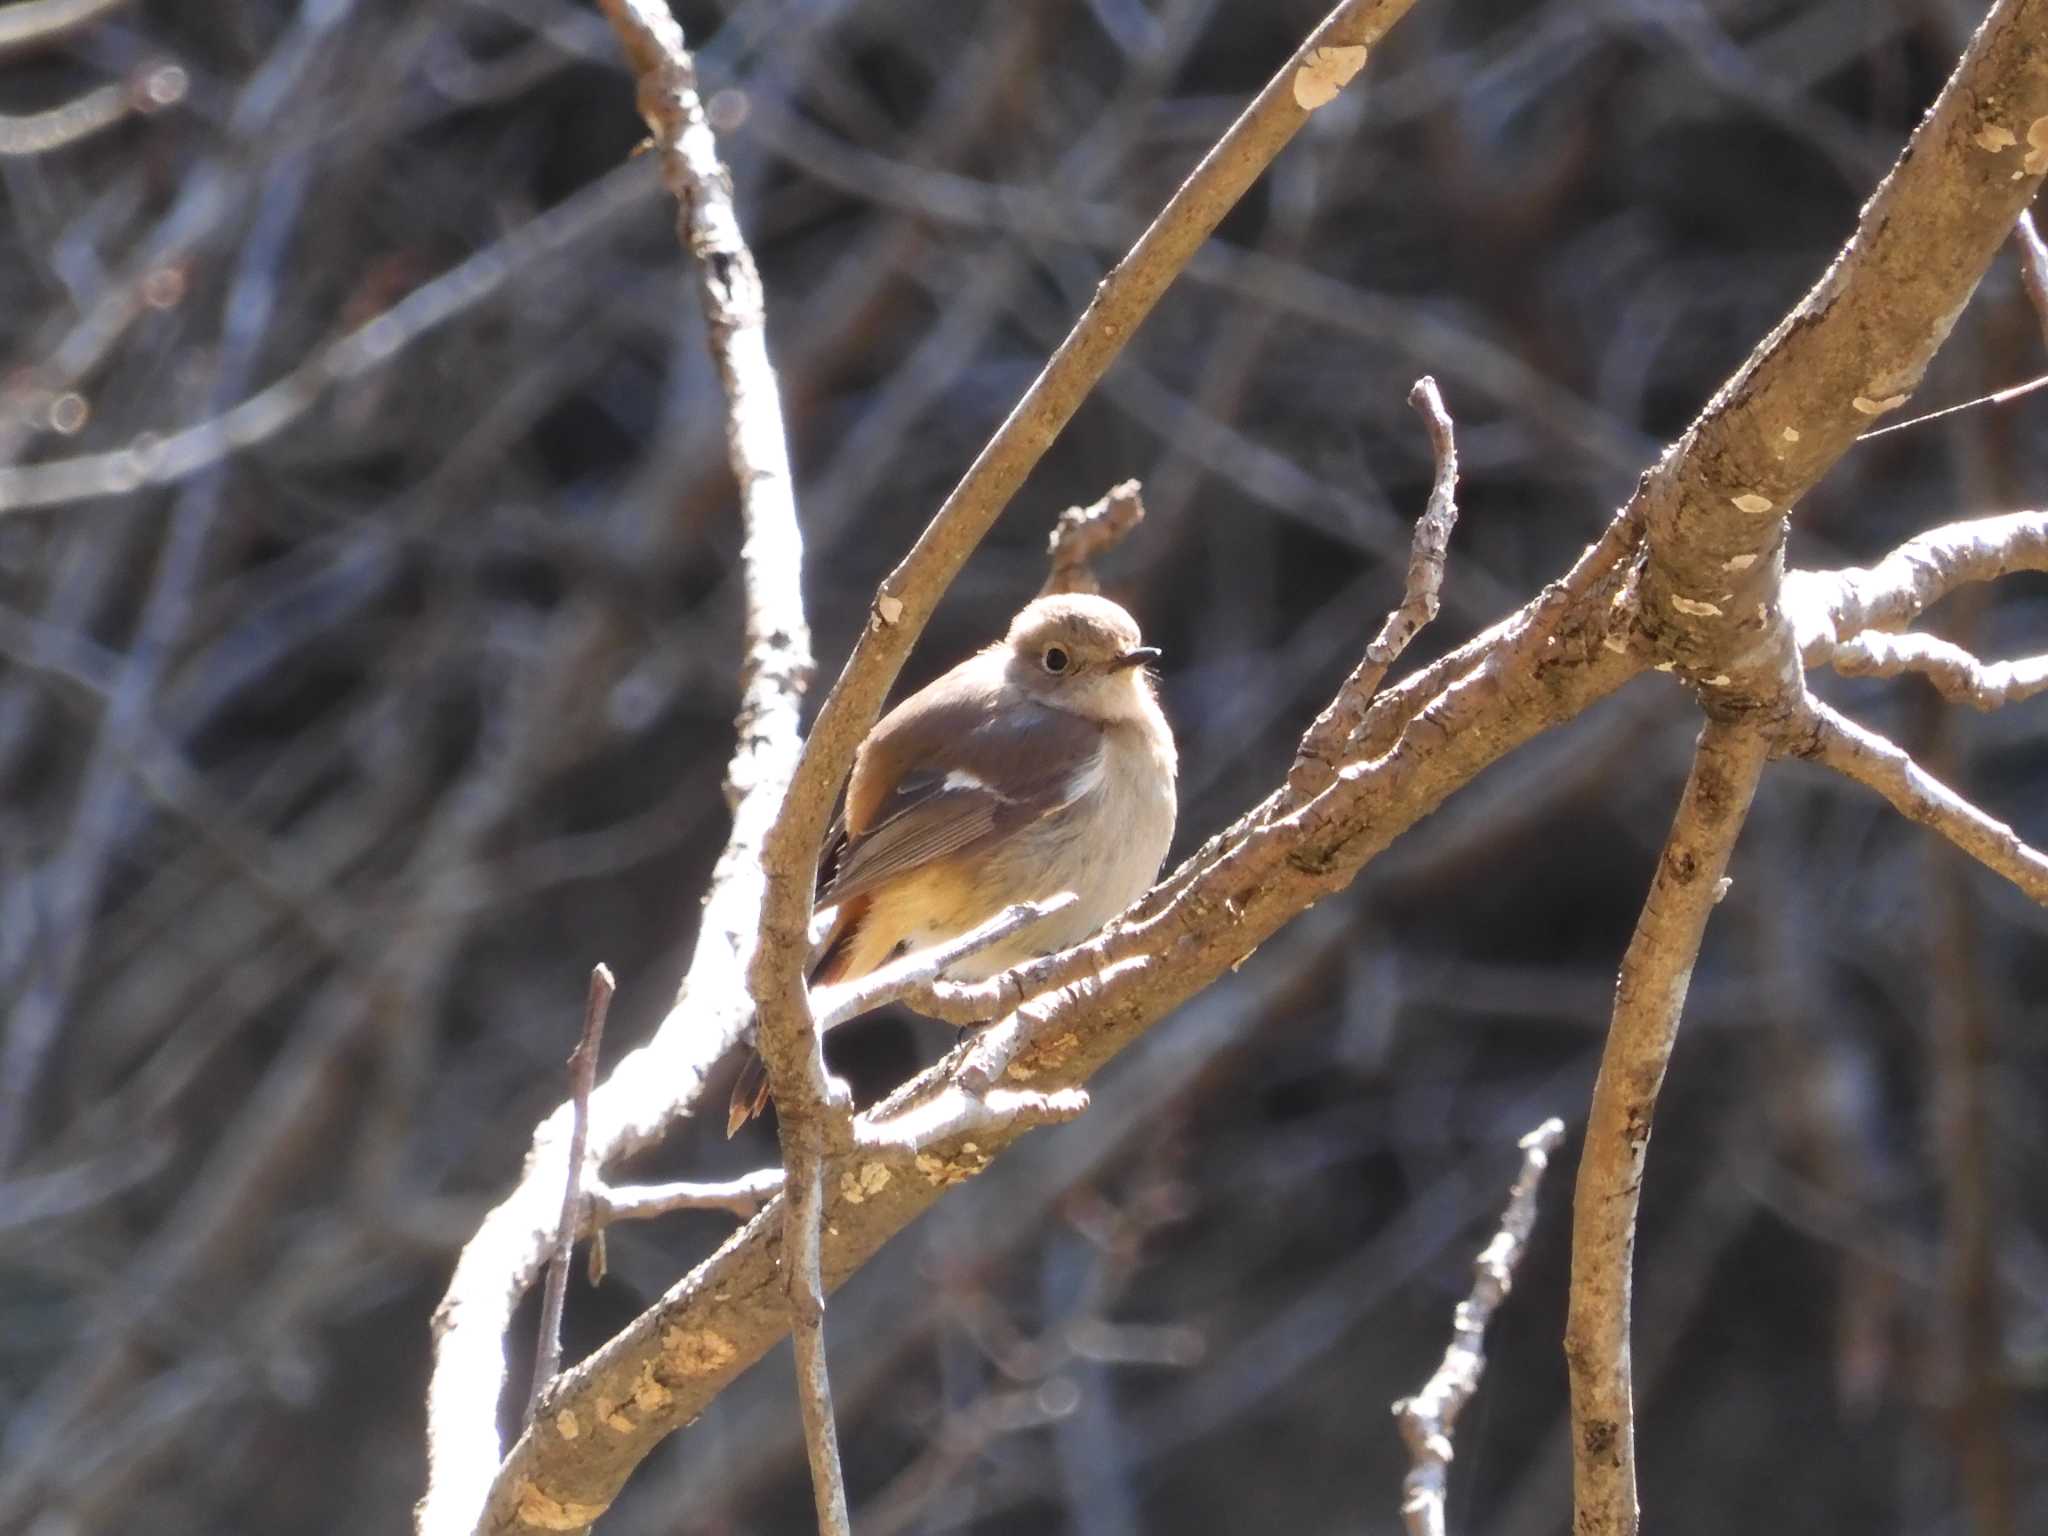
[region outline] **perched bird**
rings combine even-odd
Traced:
[[[1065,594],[1038,598],[1017,614],[1004,637],[890,710],[862,742],[821,866],[819,904],[823,935],[813,952],[812,986],[855,980],[897,956],[960,936],[1012,904],[1073,892],[1078,900],[952,966],[952,980],[982,980],[1028,958],[1062,949],[1090,935],[1151,887],[1171,840],[1176,819],[1176,750],[1145,665],[1158,657],[1125,609],[1097,595]],[[769,1088],[759,1055],[750,1056],[732,1093],[728,1136],[765,1106]]]

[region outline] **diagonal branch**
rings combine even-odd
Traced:
[[[1630,1341],[1632,1271],[1636,1216],[1654,1112],[1704,932],[1768,754],[1768,740],[1757,726],[1709,721],[1701,738],[1675,818],[1621,967],[1610,1028],[1592,1099],[1575,1193],[1570,1294],[1565,1338],[1573,1429],[1575,1532],[1580,1536],[1634,1536],[1638,1522]]]
[[[1835,669],[1846,676],[1894,677],[1907,674],[1922,676],[1946,699],[1988,712],[2048,691],[2048,655],[1998,663],[1985,663],[1959,644],[1931,635],[1916,633],[1893,635],[1870,630],[1841,642],[1832,658]]]
[[[2048,0],[1998,0],[1889,175],[1863,207],[1855,232],[1818,282],[1761,344],[1642,483],[1631,503],[1645,513],[1650,553],[1637,588],[1637,622],[1643,638],[1679,671],[1726,701],[1790,719],[1799,700],[1799,652],[1775,611],[1788,512],[1877,419],[1904,404],[2048,169],[2028,135],[2048,114],[2048,69],[2042,69],[2042,39],[2048,35]]]
[[[2048,512],[2026,511],[1941,525],[1907,541],[1871,568],[1787,572],[1779,598],[1805,665],[1814,666],[1832,662],[1837,645],[1865,631],[1899,632],[1914,622],[1931,606],[1963,585],[1988,582],[2018,571],[2048,571]]]
[[[812,727],[784,810],[764,852],[772,878],[752,977],[754,995],[764,1017],[799,1014],[808,947],[812,870],[831,812],[859,742],[876,720],[887,691],[946,588],[1029,473],[1178,274],[1286,144],[1364,65],[1367,49],[1407,12],[1414,0],[1342,0],[1197,165],[1124,258],[1105,276],[1083,314],[906,555],[879,587],[870,620]]]
[[[1416,1395],[1396,1401],[1391,1407],[1412,1462],[1403,1482],[1402,1517],[1409,1536],[1445,1536],[1448,1473],[1453,1454],[1453,1435],[1458,1418],[1480,1385],[1486,1364],[1484,1336],[1495,1311],[1511,1290],[1514,1273],[1534,1229],[1541,1180],[1566,1130],[1563,1122],[1553,1117],[1521,1139],[1523,1159],[1496,1232],[1476,1260],[1472,1293],[1455,1309],[1452,1340],[1438,1368]]]
[[[800,753],[799,708],[813,667],[801,593],[801,547],[774,378],[768,362],[759,280],[739,234],[730,196],[687,75],[668,68],[665,41],[681,42],[665,7],[649,0],[615,0],[608,9],[642,78],[640,105],[655,139],[665,183],[679,200],[679,230],[696,259],[710,344],[728,398],[727,447],[741,498],[745,625],[737,747],[727,776],[734,826],[709,883],[690,964],[670,1010],[646,1045],[626,1055],[592,1097],[588,1134],[592,1166],[652,1145],[694,1105],[716,1063],[739,1039],[752,1014],[745,981],[766,882],[764,845]],[[415,1515],[420,1536],[454,1536],[477,1526],[501,1459],[495,1415],[506,1372],[504,1341],[514,1310],[545,1259],[567,1170],[570,1110],[566,1104],[539,1127],[516,1189],[489,1214],[464,1249],[434,1321],[435,1361],[427,1398],[428,1486]]]
[[[1919,766],[1910,755],[1887,739],[1851,721],[1818,700],[1808,700],[1805,717],[1783,749],[1789,754],[1821,763],[1877,792],[1902,815],[1934,830],[1970,857],[2012,883],[2035,902],[2048,906],[2048,856],[2027,845],[2011,827],[1993,818]]]

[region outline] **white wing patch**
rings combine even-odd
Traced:
[[[965,790],[992,792],[989,785],[977,775],[963,769],[954,769],[946,774],[941,787],[946,791]]]

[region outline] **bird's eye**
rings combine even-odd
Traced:
[[[1065,672],[1071,663],[1067,650],[1056,645],[1046,647],[1042,657],[1042,664],[1047,673],[1058,674]]]

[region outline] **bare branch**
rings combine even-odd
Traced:
[[[1069,891],[1044,901],[1017,903],[1005,908],[981,925],[945,943],[914,952],[848,983],[817,988],[811,999],[822,1032],[890,1003],[909,1000],[921,1011],[954,1022],[981,1022],[998,1015],[961,1006],[960,998],[984,995],[980,985],[958,988],[938,981],[944,972],[961,960],[1004,940],[1021,929],[1072,905],[1078,898]]]
[[[722,1210],[747,1219],[783,1190],[784,1172],[777,1168],[762,1170],[739,1179],[717,1183],[679,1182],[654,1185],[616,1187],[598,1183],[586,1190],[587,1223],[595,1231],[622,1221],[645,1220],[683,1210]]]
[[[537,1344],[533,1378],[524,1419],[530,1426],[544,1392],[559,1370],[561,1321],[571,1258],[578,1228],[587,1141],[589,1107],[605,1021],[616,986],[610,970],[600,962],[591,973],[579,1041],[570,1057],[572,1123],[563,1200],[553,1253],[548,1265]]]
[[[1476,1259],[1474,1285],[1470,1296],[1455,1309],[1451,1342],[1438,1368],[1418,1393],[1391,1405],[1412,1463],[1403,1483],[1402,1516],[1410,1536],[1445,1536],[1448,1469],[1454,1453],[1453,1437],[1458,1417],[1479,1386],[1486,1366],[1484,1337],[1493,1314],[1511,1290],[1514,1274],[1535,1225],[1539,1188],[1550,1158],[1565,1135],[1564,1121],[1552,1117],[1521,1139],[1524,1156],[1496,1233]]]
[[[0,158],[36,156],[61,149],[112,127],[132,114],[150,114],[183,100],[188,84],[185,70],[174,64],[152,64],[136,72],[130,80],[100,86],[54,108],[27,115],[0,115]],[[0,51],[7,45],[0,39]]]
[[[801,751],[798,711],[812,668],[801,590],[802,555],[779,405],[767,356],[760,284],[732,212],[729,186],[715,168],[698,175],[679,142],[693,132],[710,142],[687,72],[673,66],[681,37],[664,6],[620,0],[608,10],[642,79],[641,109],[656,137],[664,180],[678,199],[681,235],[696,258],[711,350],[726,391],[728,453],[741,494],[745,627],[738,743],[727,777],[734,826],[708,886],[692,957],[675,1002],[647,1045],[623,1058],[591,1101],[591,1158],[597,1165],[652,1144],[693,1106],[716,1062],[737,1042],[753,1014],[746,981],[769,871],[765,845]],[[494,1409],[505,1378],[504,1335],[514,1309],[547,1251],[550,1203],[567,1178],[566,1107],[540,1126],[517,1189],[489,1214],[462,1255],[435,1320],[436,1358],[428,1395],[429,1481],[415,1518],[419,1536],[455,1536],[477,1527],[501,1462]]]
[[[1620,970],[1609,1033],[1591,1103],[1574,1200],[1571,1282],[1565,1341],[1571,1388],[1576,1532],[1581,1536],[1633,1536],[1638,1523],[1630,1342],[1632,1272],[1637,1210],[1654,1112],[1704,932],[1769,751],[1766,735],[1752,723],[1733,725],[1710,719],[1702,735],[1676,816]]]
[[[1959,849],[2015,885],[2035,902],[2048,906],[2048,856],[2030,847],[2007,825],[1991,817],[1922,768],[1906,752],[1882,736],[1851,721],[1818,700],[1808,700],[1805,717],[1783,749],[1787,754],[1817,761],[1874,790],[1903,815],[1938,832]]]
[[[639,106],[654,135],[667,185],[678,200],[682,233],[705,278],[706,309],[728,394],[728,442],[745,503],[750,542],[784,542],[778,554],[794,572],[801,558],[782,412],[765,344],[765,292],[732,203],[731,184],[698,94],[695,67],[680,29],[663,0],[602,0],[637,77]],[[825,1295],[820,1263],[825,1156],[846,1138],[850,1109],[832,1089],[797,961],[789,970],[790,985],[770,995],[757,984],[770,962],[787,958],[764,946],[755,950],[756,1038],[778,1106],[778,1128],[785,1164],[783,1283],[789,1304],[802,1412],[820,1530],[830,1536],[850,1530],[831,1403],[823,1334]],[[786,798],[763,846],[762,925],[779,907],[799,908],[806,931],[817,840],[799,857],[781,835],[792,801]],[[781,619],[803,626],[799,592],[776,592],[792,599]]]
[[[1342,0],[1197,165],[1127,255],[1105,277],[1064,341],[903,559],[879,587],[868,625],[813,724],[787,805],[766,849],[770,867],[793,871],[813,868],[834,803],[860,741],[876,720],[885,696],[943,592],[1031,470],[1169,285],[1280,150],[1364,64],[1367,50],[1409,9],[1414,0]],[[789,878],[771,887],[752,979],[754,996],[763,1013],[799,1013],[809,941],[810,883]]]
[[[1085,1113],[1090,1098],[1079,1088],[1043,1093],[1001,1089],[978,1093],[953,1086],[933,1098],[902,1107],[899,1099],[892,1100],[887,1118],[864,1117],[855,1130],[855,1146],[868,1150],[891,1148],[915,1154],[967,1134],[1013,1133],[1070,1121]],[[980,1150],[972,1143],[963,1143],[961,1150],[970,1159]]]
[[[22,0],[0,9],[0,54],[57,40],[65,33],[86,25],[121,4],[124,0]]]
[[[1457,459],[1452,424],[1433,378],[1425,376],[1414,385],[1407,400],[1426,422],[1435,464],[1432,490],[1414,531],[1402,602],[1388,614],[1360,664],[1304,738],[1290,782],[1297,790],[1312,790],[1328,783],[1391,667],[1419,631],[1437,615],[1450,538],[1459,512],[1455,502]]]
[[[1869,630],[1896,632],[1904,630],[1936,602],[1966,584],[1989,582],[2017,571],[2048,571],[2048,512],[2026,511],[1942,525],[1907,541],[1871,568],[1786,572],[1779,599],[1805,666],[1828,664],[1843,641]]]
[[[797,1152],[786,1108],[778,1105],[788,1180],[784,1195],[784,1285],[789,1307],[799,1403],[812,1479],[816,1515],[821,1536],[848,1536],[850,1529],[826,1359],[824,1336],[824,1285],[821,1254],[825,1201],[823,1156],[819,1149]]]
[[[1101,499],[1086,507],[1070,507],[1061,513],[1049,541],[1049,575],[1038,595],[1074,592],[1099,593],[1101,589],[1090,563],[1122,542],[1144,520],[1145,512],[1139,481],[1129,479],[1111,488]]]
[[[1310,902],[1345,885],[1363,866],[1486,765],[1635,676],[1643,664],[1601,646],[1607,604],[1597,580],[1553,613],[1553,594],[1538,599],[1493,632],[1493,644],[1455,667],[1426,669],[1433,691],[1408,678],[1381,697],[1393,735],[1380,742],[1370,719],[1363,737],[1374,756],[1346,767],[1328,791],[1268,822],[1281,797],[1247,816],[1110,930],[1043,963],[1072,976],[1041,996],[1029,980],[1017,983],[1032,1000],[862,1116],[854,1125],[855,1154],[828,1186],[822,1273],[836,1287],[951,1185],[981,1170],[1035,1120],[1079,1112],[1078,1097],[1065,1096],[1154,1022],[1228,970]],[[497,1478],[485,1530],[532,1533],[596,1519],[656,1442],[689,1420],[789,1328],[779,1280],[780,1224],[772,1208],[683,1279],[614,1339],[564,1375],[547,1416],[513,1448]],[[991,1034],[1010,1041],[1003,1079],[1031,1090],[1013,1101],[1007,1086],[976,1094],[963,1065]],[[1608,571],[1614,551],[1605,540],[1581,564]],[[600,1443],[579,1432],[599,1421],[608,1427]],[[635,1397],[637,1381],[660,1387]]]
[[[2048,656],[1998,663],[1984,663],[1962,647],[1939,637],[1918,633],[1892,635],[1867,630],[1840,643],[1832,659],[1835,669],[1845,675],[1891,677],[1909,673],[1924,676],[1945,699],[1989,711],[2048,691]]]
[[[1746,703],[1784,721],[1793,717],[1799,695],[1799,653],[1787,626],[1772,621],[1789,511],[1874,422],[1905,403],[1987,267],[2036,193],[2048,163],[2027,148],[2030,124],[2048,115],[2048,74],[2038,69],[2040,39],[2048,25],[2048,0],[1998,0],[1887,178],[1862,208],[1856,231],[1812,289],[1721,389],[1682,438],[1645,477],[1632,502],[1645,513],[1650,553],[1635,592],[1635,619],[1642,636],[1681,674],[1729,704]]]

